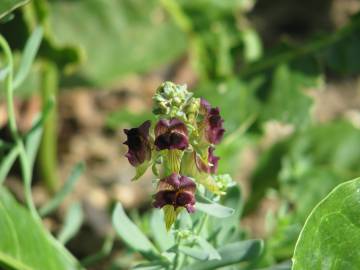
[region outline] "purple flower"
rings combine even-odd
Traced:
[[[125,156],[128,158],[130,164],[136,167],[141,164],[146,160],[150,160],[151,156],[151,148],[149,140],[149,130],[151,123],[150,121],[146,121],[137,128],[128,129],[124,129],[124,133],[127,135],[127,139],[124,143],[129,149]]]
[[[204,100],[206,99],[201,99],[200,106],[200,112],[204,114],[204,122],[203,126],[204,130],[204,134],[207,141],[212,144],[218,144],[221,140],[225,131],[224,127],[223,129],[223,124],[224,120],[221,118],[220,114],[220,110],[218,107],[214,108],[211,108],[211,106],[208,101]]]
[[[188,177],[174,173],[169,176],[161,180],[158,185],[158,192],[154,195],[154,199],[153,206],[156,208],[161,208],[166,205],[172,205],[176,211],[177,207],[182,207],[186,208],[189,213],[195,212],[195,196],[196,184]]]
[[[209,174],[216,174],[217,172],[219,157],[215,156],[213,153],[215,149],[216,148],[210,147],[208,149],[208,164],[206,164],[195,154],[195,159],[196,165],[199,170]]]
[[[168,150],[176,149],[183,150],[187,148],[189,144],[188,139],[188,132],[186,126],[183,122],[179,120],[174,118],[175,119],[168,120],[160,119],[155,128],[155,132],[156,138],[154,143],[158,150],[170,149]]]

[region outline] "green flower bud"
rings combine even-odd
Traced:
[[[184,109],[192,98],[192,93],[187,91],[186,85],[178,85],[171,82],[164,82],[157,90],[153,98],[154,102],[154,107],[153,112],[158,115],[164,118],[174,118],[176,117],[182,119],[186,119],[186,114],[184,111]]]

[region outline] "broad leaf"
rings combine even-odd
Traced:
[[[0,19],[5,17],[5,16],[11,12],[15,9],[27,3],[30,0],[1,0],[0,5]]]
[[[159,14],[165,14],[158,2],[153,0],[142,1],[137,0],[107,1],[90,0],[86,1],[51,1],[50,6],[50,25],[58,44],[75,44],[81,46],[86,55],[86,62],[83,66],[81,76],[92,83],[99,84],[107,84],[124,75],[135,72],[143,72],[178,58],[185,51],[185,34],[178,30],[165,16],[163,20],[157,20]],[[96,42],[93,41],[96,36]]]
[[[0,249],[0,263],[14,269],[21,270],[31,270],[48,269],[67,270],[82,269],[71,255],[36,221],[34,221],[28,211],[16,202],[12,197],[4,188],[0,188],[0,230],[1,234]]]
[[[315,207],[306,222],[297,242],[293,259],[293,270],[301,270],[305,269],[320,270],[326,269],[339,270],[347,269],[350,270],[360,269],[360,252],[359,248],[360,242],[360,222],[358,217],[360,216],[360,178],[344,183],[335,188],[328,196]]]

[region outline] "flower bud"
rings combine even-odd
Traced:
[[[192,96],[192,93],[188,92],[186,85],[178,85],[171,82],[164,82],[157,90],[153,98],[154,102],[154,106],[153,113],[165,118],[172,118],[176,117],[180,118],[184,118],[185,114],[183,110]]]

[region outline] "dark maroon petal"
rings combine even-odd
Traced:
[[[185,176],[181,176],[180,179],[180,186],[179,184],[180,189],[194,193],[195,193],[196,185],[191,179]]]
[[[214,148],[213,147],[209,147],[208,152],[208,162],[213,165],[211,166],[210,167],[210,173],[215,174],[217,173],[218,163],[218,162],[220,158],[216,156],[213,154],[214,150]]]
[[[169,121],[164,119],[160,119],[156,125],[155,128],[155,136],[158,136],[167,132],[169,128]]]
[[[124,132],[127,136],[127,140],[123,143],[128,146],[129,149],[125,156],[127,157],[131,165],[136,166],[142,164],[145,160],[149,160],[151,157],[151,148],[149,140],[149,135],[150,121],[145,121],[140,127],[136,128],[128,129],[124,129]]]
[[[186,125],[180,120],[173,118],[175,119],[167,120],[162,119],[157,122],[155,129],[155,134],[156,136],[155,143],[157,150],[172,149],[176,149],[183,150],[187,148],[189,144],[188,139],[188,133]]]
[[[170,149],[168,150],[175,149],[184,150],[187,148],[189,144],[187,136],[177,132],[167,132],[167,133],[160,135],[156,138],[154,143],[157,148],[157,150],[159,150]]]
[[[208,141],[213,144],[218,144],[221,140],[225,131],[223,127],[223,123],[224,121],[221,117],[219,108],[211,108],[206,118],[206,120],[205,135]]]
[[[154,196],[154,200],[153,205],[155,208],[161,208],[166,205],[175,205],[176,201],[176,192],[174,191],[164,190],[166,191],[161,191],[157,192]]]
[[[180,182],[181,176],[179,174],[173,173],[171,175],[162,180],[160,181],[162,181],[173,187],[176,190],[178,190],[181,185],[181,180]]]
[[[175,205],[178,207],[184,207],[184,206],[189,204],[193,204],[195,203],[195,199],[193,194],[192,193],[183,191],[184,192],[179,192],[176,197],[176,200]]]

